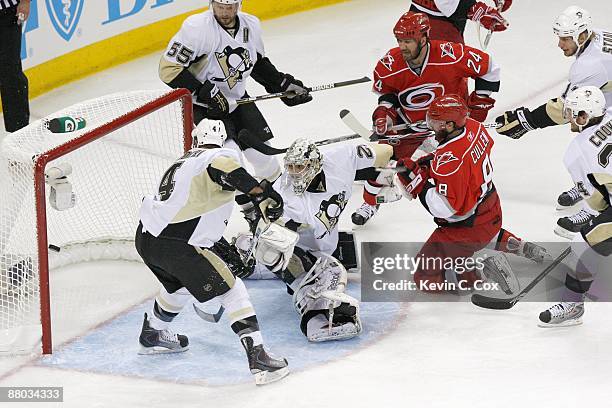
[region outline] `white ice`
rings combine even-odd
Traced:
[[[65,400],[61,407],[141,407],[166,406],[189,407],[245,406],[270,408],[284,406],[396,406],[410,404],[417,407],[606,406],[611,396],[612,347],[609,304],[588,304],[583,327],[547,330],[536,327],[537,315],[545,305],[524,302],[507,312],[482,311],[467,303],[407,303],[403,319],[386,336],[342,359],[294,373],[280,383],[257,389],[252,384],[218,387],[147,380],[119,374],[107,375],[46,367],[29,358],[1,358],[0,386],[64,386]],[[391,29],[410,2],[401,0],[356,0],[263,23],[267,53],[280,70],[290,72],[308,84],[320,84],[369,75],[378,58],[395,45]],[[504,225],[524,238],[541,241],[560,241],[551,231],[558,216],[554,209],[556,196],[571,185],[560,158],[572,136],[566,128],[556,127],[531,133],[518,141],[497,136],[493,160],[495,168],[494,179],[503,203]],[[518,105],[535,107],[562,90],[571,61],[558,50],[551,26],[554,17],[573,2],[569,0],[516,1],[507,14],[512,26],[506,33],[494,33],[489,50],[502,67],[502,88],[489,118]],[[95,265],[78,265],[52,273],[54,303],[67,302],[69,312],[80,315],[73,326],[55,327],[57,346],[153,296],[157,284],[142,265],[108,262]],[[337,117],[341,108],[349,108],[366,123],[375,104],[375,96],[369,92],[369,84],[317,93],[313,102],[297,108],[287,109],[279,100],[259,104],[275,135],[274,144],[283,147],[300,135],[319,139],[350,133]],[[65,106],[104,94],[127,90],[165,88],[157,78],[158,52],[67,85],[33,100],[31,106],[34,117],[42,117]],[[357,231],[360,241],[425,240],[435,225],[419,203],[402,201],[385,207],[371,224]],[[612,1],[592,0],[581,4],[592,12],[596,26],[606,28],[612,14]],[[343,215],[342,226],[350,227],[349,213],[361,203],[359,195],[355,195]],[[477,44],[474,25],[468,22],[467,43]],[[130,277],[129,288],[117,287],[126,275]],[[265,93],[261,87],[251,83],[251,94]],[[230,233],[241,226],[235,213]],[[79,310],[79,298],[90,302],[87,309]],[[135,341],[137,326],[134,335],[125,339],[126,344]]]

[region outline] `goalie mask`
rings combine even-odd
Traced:
[[[203,119],[192,132],[192,148],[202,148],[207,145],[215,145],[219,147],[222,147],[227,137],[225,126],[223,122],[219,120]]]
[[[300,138],[293,142],[288,149],[284,158],[285,176],[287,180],[292,186],[295,194],[300,195],[306,190],[316,175],[320,173],[322,166],[322,156],[316,145],[308,139]]]
[[[606,110],[606,101],[603,92],[598,88],[594,86],[586,86],[577,89],[571,92],[564,101],[564,106],[563,117],[568,120],[569,120],[581,130],[584,126],[588,124],[591,119],[600,117],[604,115]],[[581,125],[575,122],[581,113],[586,114],[586,122]]]

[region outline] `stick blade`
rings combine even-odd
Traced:
[[[219,310],[215,313],[209,313],[202,310],[197,307],[195,303],[192,304],[192,305],[197,315],[202,319],[208,322],[215,323],[217,323],[220,319],[224,311],[225,310],[223,306],[220,306]]]
[[[471,302],[475,305],[482,308],[498,310],[506,310],[512,308],[516,302],[513,302],[514,298],[497,298],[491,297],[476,293],[471,295]]]

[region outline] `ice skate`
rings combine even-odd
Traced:
[[[557,200],[557,210],[565,210],[571,208],[583,200],[583,198],[580,193],[577,187],[573,187],[573,188],[567,191],[560,194]]]
[[[356,225],[363,225],[377,213],[379,207],[378,205],[374,206],[368,204],[364,202],[351,216],[352,222]]]
[[[559,218],[557,221],[557,225],[554,230],[555,233],[560,236],[567,239],[573,239],[574,235],[577,233],[595,217],[591,214],[584,210],[582,210],[577,213],[571,216]]]
[[[156,330],[150,326],[147,314],[145,312],[143,324],[139,340],[141,348],[138,354],[158,354],[183,352],[188,350],[188,340],[187,336],[173,333],[168,330]]]
[[[584,313],[584,302],[561,302],[540,313],[538,326],[547,328],[552,327],[562,327],[573,326],[582,324],[582,317]]]
[[[263,385],[280,380],[289,374],[288,363],[286,359],[282,358],[276,358],[270,354],[267,353],[262,344],[255,346],[253,344],[253,339],[248,336],[241,337],[241,342],[246,352],[249,363],[249,368],[255,379],[256,385]]]

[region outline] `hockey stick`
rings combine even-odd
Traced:
[[[219,309],[216,313],[209,313],[202,310],[197,307],[195,303],[191,304],[193,305],[194,310],[199,317],[207,322],[216,323],[219,321],[225,310],[223,306],[221,305]]]
[[[424,121],[411,124],[404,124],[396,125],[388,129],[391,131],[408,130],[411,132],[404,135],[395,135],[387,137],[378,135],[371,130],[366,128],[348,109],[342,109],[339,114],[342,121],[352,130],[368,141],[379,141],[391,139],[399,139],[407,137],[429,136],[433,136],[434,132],[426,127],[426,125]]]
[[[481,47],[482,47],[484,52],[487,48],[491,39],[492,35],[494,31],[491,28],[487,34],[485,38],[484,43],[481,43]],[[501,12],[504,2],[503,0],[497,0],[495,1],[497,10]],[[478,27],[478,32],[479,42],[480,40],[480,24]]]
[[[306,87],[309,93],[314,92],[352,85],[372,81],[369,77],[365,76],[361,78],[333,83],[325,84],[310,87]],[[287,92],[283,92],[273,93],[252,97],[244,98],[236,100],[236,104],[238,105],[271,99],[284,97],[296,95],[294,91],[289,91]]]
[[[511,308],[520,300],[532,289],[567,256],[571,253],[571,247],[568,247],[547,267],[531,282],[515,296],[510,298],[501,298],[491,297],[476,293],[471,296],[471,302],[475,305],[483,308],[490,309],[505,310]]]
[[[271,155],[284,154],[289,148],[277,148],[267,145],[258,138],[249,132],[243,129],[239,133],[237,137],[238,141],[245,145],[258,151],[266,155]],[[314,142],[316,146],[321,146],[361,138],[360,134],[353,134]]]
[[[408,130],[411,132],[402,135],[382,136],[378,135],[365,127],[359,121],[349,110],[343,109],[340,113],[341,120],[352,130],[356,133],[361,135],[365,139],[371,141],[375,141],[391,139],[400,139],[408,137],[433,136],[434,132],[428,128],[425,121],[420,121],[412,123],[395,125],[388,129],[391,131]],[[500,126],[495,122],[491,122],[489,123],[481,123],[484,128],[497,128]]]

